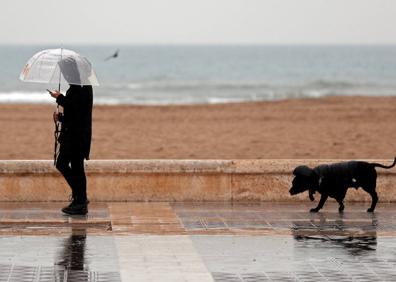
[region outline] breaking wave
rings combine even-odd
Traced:
[[[0,103],[25,103],[44,104],[53,103],[54,99],[53,98],[49,96],[47,92],[0,92]]]
[[[94,103],[112,105],[126,104],[149,105],[190,104],[209,104],[288,99],[311,98],[318,98],[326,96],[391,96],[396,95],[396,85],[388,85],[368,82],[358,83],[347,81],[333,81],[320,80],[304,83],[280,83],[233,81],[146,81],[121,84],[102,84],[102,86],[94,88]],[[16,91],[0,92],[0,103],[54,103],[54,100],[44,91],[34,91],[30,92]]]

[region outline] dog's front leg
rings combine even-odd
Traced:
[[[321,198],[317,207],[315,208],[313,208],[309,211],[312,212],[318,212],[324,205],[324,204],[326,201],[328,197],[328,195],[327,194],[323,194],[322,193]]]
[[[343,212],[345,207],[344,208],[343,200],[339,199],[337,201],[339,204],[339,210],[338,208],[339,212]]]
[[[313,201],[316,199],[314,198],[315,190],[313,189],[309,189],[309,198],[312,202]]]

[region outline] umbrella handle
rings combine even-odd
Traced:
[[[55,126],[54,139],[54,166],[56,166],[58,155],[58,139],[60,131],[60,122],[55,120],[54,119]],[[60,93],[61,85],[61,71],[59,73],[58,90]],[[57,114],[59,114],[59,104],[57,104],[56,111]],[[63,53],[63,48],[61,48],[61,59],[62,61]]]
[[[60,125],[59,121],[54,120],[55,127],[54,136],[54,166],[56,166],[58,155],[58,139],[60,131]],[[59,114],[59,105],[57,105],[56,109],[56,113]]]

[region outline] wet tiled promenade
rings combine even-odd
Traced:
[[[354,204],[347,203],[345,213],[339,214],[334,203],[328,202],[321,213],[311,215],[308,211],[312,204],[290,203],[231,204],[223,203],[91,203],[88,217],[68,217],[62,215],[59,210],[66,203],[0,203],[0,281],[200,281],[364,281],[396,281],[396,204],[379,204],[374,214],[365,213],[368,203]]]

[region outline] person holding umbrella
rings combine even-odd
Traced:
[[[56,99],[57,105],[57,109],[53,116],[55,124],[55,138],[54,163],[57,169],[61,172],[72,191],[72,202],[61,210],[68,215],[84,215],[88,213],[87,184],[84,168],[84,159],[89,160],[92,129],[92,115],[93,93],[92,85],[99,85],[96,75],[89,60],[85,57],[71,50],[61,48],[59,49],[48,49],[40,51],[31,57],[25,65],[19,77],[22,81],[40,83],[54,83],[58,84],[58,90],[49,91],[51,96]],[[67,83],[69,87],[64,96],[60,91],[61,84]],[[59,112],[59,106],[63,107],[63,114]],[[61,129],[59,135],[59,126]]]
[[[89,159],[92,130],[92,118],[93,90],[91,85],[81,85],[80,73],[79,73],[76,62],[73,58],[67,58],[62,60],[58,63],[62,74],[66,81],[68,81],[70,86],[65,95],[56,90],[50,92],[51,97],[56,98],[57,104],[63,107],[63,114],[55,111],[53,117],[55,122],[60,122],[62,126],[58,140],[60,144],[59,153],[56,163],[56,167],[62,174],[70,187],[72,191],[72,200],[70,204],[62,209],[63,212],[70,215],[85,215],[88,211],[88,204],[86,188],[87,184],[84,168],[84,159]]]

